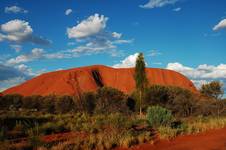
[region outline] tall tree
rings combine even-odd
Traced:
[[[212,81],[212,82],[205,84],[203,84],[200,90],[200,91],[202,94],[207,96],[210,97],[217,99],[221,99],[224,94],[223,84],[221,82],[217,81]]]
[[[139,53],[139,54],[136,60],[135,72],[134,77],[136,84],[136,88],[139,94],[139,103],[140,115],[142,115],[142,101],[145,89],[147,87],[148,81],[146,75],[145,68],[145,64],[144,57],[143,53]]]

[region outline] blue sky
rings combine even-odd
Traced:
[[[226,49],[226,0],[150,0],[125,0],[121,1],[109,0],[58,0],[53,2],[52,0],[31,0],[27,1],[23,0],[2,0],[0,3],[0,91],[45,72],[82,66],[97,64],[101,64],[116,67],[133,67],[138,52],[143,52],[147,63],[149,67],[173,69],[189,77],[198,86],[203,83],[214,80],[219,80],[226,83],[226,57],[225,53]]]

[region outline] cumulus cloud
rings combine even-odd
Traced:
[[[43,49],[35,48],[33,49],[32,49],[31,53],[17,56],[17,57],[9,59],[6,63],[9,65],[13,65],[17,64],[24,63],[38,59],[43,57],[44,53],[44,50]]]
[[[216,66],[212,65],[208,65],[206,64],[200,65],[195,68],[189,67],[184,65],[177,62],[175,63],[169,63],[166,68],[172,70],[179,72],[183,74],[192,80],[199,88],[202,83],[206,83],[209,81],[217,80],[222,81],[226,83],[226,64],[221,64]]]
[[[116,56],[118,54],[117,51],[117,44],[127,44],[132,42],[132,40],[127,40],[121,39],[122,35],[121,33],[115,32],[110,32],[105,30],[105,29],[107,25],[108,18],[103,15],[95,14],[94,14],[79,23],[75,26],[67,29],[68,38],[72,38],[77,40],[77,41],[80,45],[77,47],[70,50],[71,54],[73,57],[77,57],[81,55],[87,55],[101,53],[108,53],[112,55],[112,56]]]
[[[74,11],[72,9],[68,9],[65,11],[65,15],[69,15]]]
[[[94,35],[98,33],[106,27],[106,23],[108,19],[108,18],[104,16],[105,15],[94,14],[81,22],[75,26],[70,28],[67,28],[67,33],[69,38],[77,38],[75,39],[85,38]]]
[[[115,68],[130,68],[135,67],[137,56],[138,58],[139,53],[135,53],[135,54],[130,55],[123,60],[119,62],[121,63],[119,63],[112,66]]]
[[[5,7],[5,13],[16,13],[14,14],[21,13],[28,13],[28,10],[26,10],[20,7],[16,6],[8,6],[10,7]]]
[[[146,8],[150,9],[162,7],[167,5],[174,4],[180,0],[149,0],[149,2],[143,5],[140,5],[141,8]]]
[[[226,19],[222,19],[224,20],[221,20],[218,24],[213,27],[214,32],[215,31],[226,28]]]
[[[14,20],[12,20],[4,24],[0,25],[0,41],[2,41],[6,40],[12,42],[21,43],[25,42],[29,42],[42,45],[47,45],[51,42],[41,37],[33,35],[33,30],[29,24],[28,22],[22,20],[16,19]]]

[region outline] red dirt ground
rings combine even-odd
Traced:
[[[25,96],[36,95],[48,95],[52,94],[61,95],[76,95],[80,94],[84,92],[93,91],[97,91],[98,87],[92,75],[92,70],[98,70],[101,77],[102,83],[106,86],[112,87],[120,90],[126,93],[131,93],[135,88],[135,84],[133,76],[134,74],[134,68],[126,69],[116,69],[99,65],[91,66],[58,71],[46,73],[32,79],[20,85],[6,90],[2,94],[13,94],[17,93]],[[184,76],[174,71],[167,70],[163,69],[151,68],[146,69],[148,79],[150,84],[169,85],[173,86],[177,86],[188,89],[194,92],[197,91],[193,83]]]
[[[171,141],[161,140],[154,144],[145,144],[137,146],[133,148],[130,149],[135,150],[226,150],[226,128],[222,128],[224,129],[220,129],[208,131],[204,133],[194,135],[180,136]]]

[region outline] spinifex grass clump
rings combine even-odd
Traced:
[[[171,121],[172,123],[173,117],[171,111],[168,110],[160,106],[150,106],[147,111],[147,119],[150,126],[155,128],[161,126],[165,126],[170,125]]]

